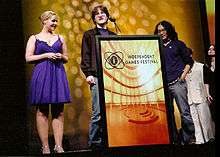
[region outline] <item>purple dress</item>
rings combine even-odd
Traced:
[[[30,84],[29,97],[29,104],[33,105],[46,104],[50,104],[67,103],[71,102],[70,90],[69,89],[68,82],[62,60],[54,61],[52,61],[48,59],[42,59],[44,60],[37,61],[37,62],[34,67]],[[36,39],[35,48],[35,55],[51,52],[57,53],[62,51],[62,43],[59,37],[58,36],[58,40],[51,46],[50,46],[44,41],[42,41],[38,39]]]

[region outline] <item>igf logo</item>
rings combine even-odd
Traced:
[[[123,53],[119,51],[117,53],[117,51],[115,52],[105,52],[104,56],[105,62],[105,68],[108,69],[112,69],[117,68],[115,69],[120,69],[124,68],[125,65],[123,61]]]

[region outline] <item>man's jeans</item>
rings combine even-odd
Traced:
[[[90,85],[90,87],[92,98],[92,112],[90,124],[89,129],[89,138],[88,145],[91,146],[93,144],[97,145],[101,144],[102,141],[101,136],[101,132],[100,123],[101,119],[100,112],[99,95],[98,82],[98,80],[95,76],[95,80],[96,84],[94,84]]]
[[[176,102],[178,109],[180,113],[181,119],[181,126],[182,126],[180,134],[182,143],[185,144],[189,143],[191,138],[194,138],[195,129],[193,121],[191,116],[190,109],[188,102],[187,93],[187,86],[186,81],[182,81],[178,80],[177,82],[173,84],[168,86],[171,100],[172,103],[174,98]],[[176,128],[172,128],[174,136],[176,136],[175,129]],[[173,103],[172,104],[172,111],[173,109]],[[173,110],[171,114],[174,114]],[[172,124],[172,126],[176,126],[173,124]],[[173,115],[170,116],[174,117]],[[174,118],[173,120],[175,120]],[[174,123],[176,122],[172,122]]]

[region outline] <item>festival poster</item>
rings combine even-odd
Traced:
[[[169,136],[167,114],[166,110],[163,73],[163,69],[160,48],[160,38],[157,36],[119,36],[103,37],[99,36],[97,39],[97,44],[99,45],[100,55],[98,58],[101,68],[99,66],[99,71],[102,77],[100,87],[102,87],[100,91],[101,103],[105,105],[102,112],[105,112],[108,147],[135,146],[162,144],[170,144]]]

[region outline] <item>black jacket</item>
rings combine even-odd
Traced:
[[[96,56],[97,52],[95,36],[100,34],[98,30],[98,28],[93,28],[95,29],[91,29],[85,32],[82,39],[81,56],[81,68],[86,77],[87,77],[91,75],[97,77],[97,69]],[[115,33],[108,30],[109,31],[109,35],[116,35]]]

